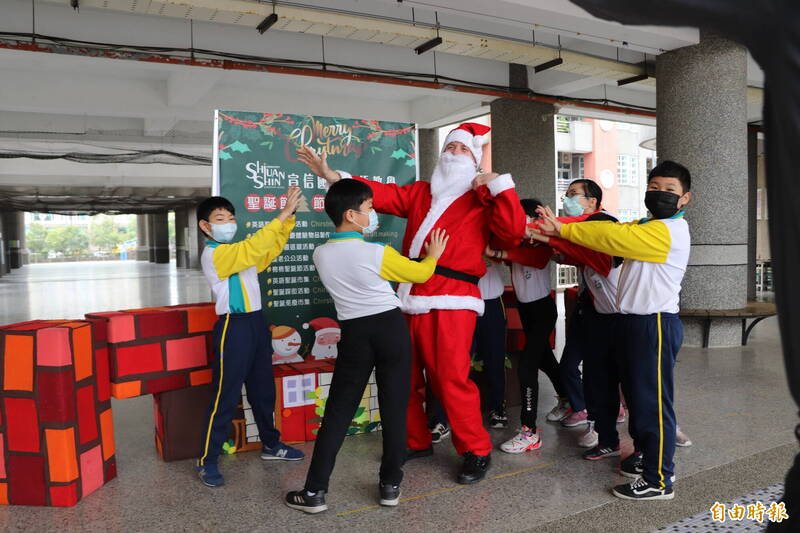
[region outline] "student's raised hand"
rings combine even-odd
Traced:
[[[546,206],[539,206],[536,211],[540,218],[539,223],[539,228],[544,235],[555,236],[559,236],[562,224],[556,217],[552,210]]]
[[[303,145],[296,152],[299,161],[303,163],[314,173],[318,176],[324,178],[330,185],[341,178],[338,172],[331,170],[327,163],[327,155],[324,151],[321,156],[311,147]]]
[[[499,176],[499,174],[491,172],[489,173],[485,173],[477,175],[473,180],[472,185],[473,189],[477,189],[482,186],[487,184]]]
[[[526,235],[529,240],[530,245],[536,242],[540,242],[545,244],[549,244],[550,237],[543,234],[541,230],[536,228],[528,227],[526,230]]]
[[[430,241],[425,244],[425,251],[427,256],[431,256],[438,260],[445,250],[448,241],[450,237],[446,233],[444,229],[439,228],[432,231]]]
[[[285,205],[278,217],[282,222],[294,214],[299,204],[302,194],[302,190],[297,186],[290,186],[287,191],[287,200]]]

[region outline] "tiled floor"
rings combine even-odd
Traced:
[[[475,486],[459,486],[453,481],[460,462],[448,441],[437,445],[435,456],[409,463],[403,488],[404,501],[396,509],[376,508],[376,485],[381,433],[347,438],[331,482],[328,513],[310,517],[286,508],[281,502],[284,491],[302,486],[308,462],[263,464],[255,452],[229,456],[221,464],[228,484],[220,489],[207,489],[196,479],[191,461],[162,463],[153,446],[152,399],[145,397],[113,402],[119,477],[71,509],[0,507],[0,531],[349,531],[519,531],[614,502],[608,487],[621,481],[614,461],[585,462],[576,443],[582,429],[568,430],[544,423],[542,449],[514,457],[495,451],[489,479]],[[779,347],[776,319],[769,319],[755,329],[748,347],[707,350],[687,347],[681,351],[676,369],[676,405],[680,425],[695,443],[693,447],[676,450],[677,491],[681,491],[681,479],[794,441],[795,410],[789,396]],[[33,318],[80,317],[83,312],[208,300],[206,284],[198,272],[177,272],[173,266],[132,263],[32,266],[0,279],[0,316],[5,323]],[[542,376],[541,415],[554,404],[552,387]],[[509,437],[514,429],[492,432],[495,444]],[[313,445],[301,446],[310,455]]]

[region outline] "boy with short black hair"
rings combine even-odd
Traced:
[[[320,430],[317,436],[311,463],[303,490],[288,492],[284,500],[289,507],[308,513],[327,511],[325,497],[335,460],[373,369],[376,377],[383,439],[383,454],[379,477],[380,505],[396,506],[399,500],[406,450],[406,411],[410,392],[411,346],[407,322],[400,310],[400,301],[389,282],[424,283],[432,276],[448,239],[443,230],[434,230],[426,247],[427,256],[418,262],[405,258],[388,245],[364,241],[363,234],[374,232],[378,226],[377,214],[373,208],[372,189],[364,183],[356,180],[341,180],[331,186],[325,198],[325,210],[337,228],[327,242],[314,250],[313,258],[321,280],[334,300],[342,332],[339,351]]]
[[[213,347],[217,360],[212,366],[212,384],[213,396],[203,433],[202,454],[197,464],[198,473],[205,486],[216,487],[225,483],[216,462],[228,435],[229,424],[240,401],[242,387],[244,383],[263,445],[261,458],[265,460],[301,460],[304,452],[281,443],[279,431],[274,427],[273,418],[275,395],[269,334],[261,314],[261,297],[258,276],[283,250],[295,223],[294,214],[301,196],[299,187],[290,187],[287,194],[287,203],[278,216],[248,239],[232,244],[237,229],[234,206],[224,197],[211,197],[202,202],[197,209],[198,226],[209,238],[201,256],[202,270],[214,294],[218,318],[213,331]]]
[[[676,425],[673,404],[673,370],[677,354],[683,341],[683,325],[678,315],[681,284],[688,262],[690,250],[690,236],[683,209],[692,197],[690,172],[677,162],[665,161],[649,172],[645,204],[653,217],[625,224],[603,221],[561,224],[548,207],[540,210],[543,220],[541,227],[546,234],[558,236],[591,249],[625,258],[619,277],[617,292],[620,316],[618,327],[619,350],[617,355],[620,376],[630,415],[630,429],[636,452],[621,463],[621,474],[637,478],[632,483],[615,486],[611,493],[625,500],[673,499],[673,461],[676,433]]]

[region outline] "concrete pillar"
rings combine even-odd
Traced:
[[[3,219],[4,235],[4,246],[6,250],[8,265],[9,269],[16,269],[28,263],[28,253],[25,243],[25,227],[24,212],[18,211],[4,211],[2,215]]]
[[[138,261],[149,261],[148,223],[147,215],[137,215],[137,246],[135,254],[135,259]]]
[[[155,262],[155,258],[154,237],[155,234],[153,214],[147,214],[146,219],[147,231],[148,261],[152,263]]]
[[[747,59],[745,47],[702,31],[699,45],[682,48],[660,55],[657,61],[657,149],[660,160],[674,160],[686,166],[695,178],[692,187],[694,197],[686,212],[692,239],[691,256],[683,284],[681,303],[682,308],[722,309],[742,308],[746,303],[748,266],[748,188],[746,92]],[[727,346],[741,344],[740,320],[722,321],[713,321],[709,346]],[[701,327],[698,321],[686,321],[685,344],[699,345],[701,341]]]
[[[152,255],[152,262],[162,264],[170,262],[168,227],[168,216],[166,212],[147,215],[150,222],[150,248]]]
[[[536,198],[545,204],[554,207],[556,200],[556,159],[554,121],[555,107],[551,104],[510,99],[499,99],[491,102],[492,130],[492,170],[499,173],[511,173],[514,179],[518,195],[522,198]]]
[[[3,222],[2,211],[0,211],[0,277],[7,273],[7,261],[6,257],[3,228]]]
[[[758,229],[757,214],[758,163],[758,134],[756,130],[748,131],[747,139],[748,155],[748,207],[747,211],[748,219],[747,241],[748,245],[747,252],[747,298],[749,302],[756,299],[757,238]]]
[[[426,181],[430,181],[432,173],[439,156],[439,147],[438,128],[422,128],[418,130],[418,142],[417,151],[419,163],[419,179]]]
[[[203,232],[199,229],[197,221],[197,208],[194,206],[187,208],[187,217],[188,221],[187,228],[186,244],[187,248],[187,268],[197,269],[201,269],[200,261],[200,257],[205,245],[206,237]]]
[[[188,233],[188,212],[186,208],[175,209],[175,235],[176,257],[176,268],[189,268],[188,247],[187,243]]]

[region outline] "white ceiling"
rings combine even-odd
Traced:
[[[67,0],[36,0],[36,30],[37,34],[104,43],[188,48],[193,40],[194,48],[301,61],[321,61],[332,63],[453,77],[481,84],[508,85],[508,63],[476,57],[475,43],[535,65],[541,57],[556,57],[559,38],[570,67],[529,74],[531,89],[552,95],[608,99],[655,108],[655,79],[618,88],[615,81],[638,71],[636,65],[646,57],[651,62],[659,52],[697,43],[698,30],[685,28],[627,27],[593,18],[566,0],[370,0],[305,0],[301,2],[278,1],[277,13],[288,13],[287,18],[261,36],[254,28],[272,5],[250,0],[81,0],[81,11],[72,11]],[[53,142],[89,143],[119,146],[162,146],[206,154],[210,150],[213,109],[233,109],[343,116],[413,122],[423,127],[435,127],[486,112],[492,96],[441,89],[277,73],[194,67],[175,64],[4,49],[0,46],[0,151],[36,144],[51,148]],[[31,0],[3,0],[0,4],[0,32],[31,32]],[[342,19],[352,28],[374,27],[376,32],[412,35],[409,39],[395,39],[401,46],[353,38],[321,37],[335,34]],[[447,41],[457,53],[413,54],[413,45],[435,34],[430,25],[437,15]],[[69,175],[82,183],[129,185],[118,166],[104,175],[93,170],[80,180],[71,165]],[[24,167],[0,159],[0,188],[25,180]],[[45,187],[47,175],[57,178],[64,168],[39,161],[29,173]],[[185,176],[162,176],[180,187],[209,172],[208,167],[199,167]],[[749,91],[749,120],[760,120],[760,91]],[[751,59],[748,66],[748,84],[758,87],[764,82],[760,69]],[[576,64],[595,75],[570,73]],[[303,30],[298,20],[315,19]],[[418,26],[409,26],[412,7]],[[536,47],[524,41],[531,38],[535,30]]]

